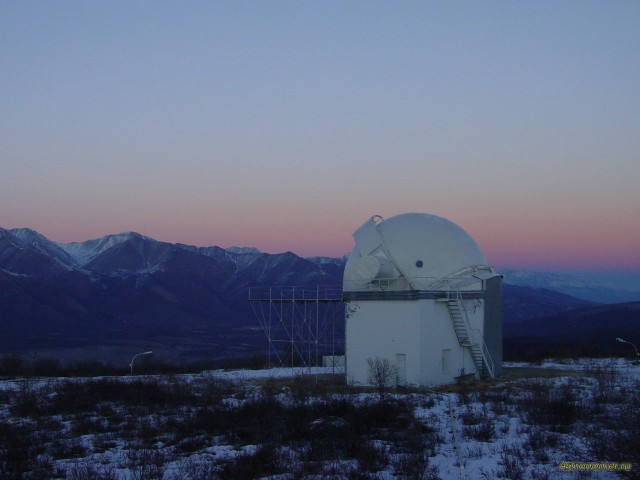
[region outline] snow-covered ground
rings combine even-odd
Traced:
[[[640,368],[625,359],[582,359],[574,360],[548,360],[538,364],[505,363],[506,377],[494,383],[430,390],[391,392],[381,400],[377,393],[329,382],[331,368],[212,371],[189,375],[106,377],[86,379],[0,379],[0,478],[16,473],[29,478],[198,480],[208,478],[335,479],[352,478],[381,479],[414,478],[443,480],[508,478],[515,479],[597,479],[638,478],[640,470],[636,428],[640,427]],[[587,472],[559,469],[563,462],[631,462],[632,472],[602,470]]]
[[[431,458],[431,464],[438,466],[440,478],[444,480],[454,479],[531,478],[573,479],[578,478],[612,479],[620,478],[618,473],[606,470],[588,472],[564,471],[557,468],[564,462],[587,462],[606,461],[610,459],[594,457],[584,436],[573,432],[555,432],[550,436],[548,432],[532,426],[528,423],[522,409],[510,408],[505,396],[513,401],[519,396],[526,397],[528,389],[551,388],[554,392],[565,388],[576,396],[570,400],[590,405],[594,391],[600,387],[598,382],[610,376],[615,378],[616,385],[609,385],[613,390],[622,389],[626,391],[638,389],[640,377],[640,367],[625,359],[572,359],[554,360],[550,359],[537,364],[521,362],[504,362],[506,370],[521,368],[559,371],[560,376],[538,380],[534,378],[514,380],[483,392],[472,392],[464,396],[444,393],[437,395],[436,406],[424,411],[418,411],[417,415],[436,415],[447,422],[441,432],[446,439],[437,455]],[[488,441],[482,441],[474,438],[474,432],[480,431],[486,419],[493,426],[495,437]],[[629,478],[638,478],[640,465],[633,465],[634,474]],[[560,373],[567,371],[574,373],[568,377]],[[506,475],[506,467],[510,468],[511,475]],[[491,394],[500,391],[505,394]]]
[[[336,373],[340,373],[341,369],[338,367],[314,367],[284,368],[279,367],[277,368],[253,370],[248,369],[234,370],[216,370],[204,372],[202,375],[208,375],[229,380],[240,380],[278,378],[293,378],[302,375],[326,375]]]
[[[522,362],[503,362],[503,367],[508,368],[525,367],[529,367],[551,369],[567,369],[582,370],[591,368],[614,367],[623,371],[627,370],[631,373],[640,371],[637,365],[634,365],[629,359],[623,358],[580,358],[576,359],[569,358],[565,359],[546,359],[538,363]]]

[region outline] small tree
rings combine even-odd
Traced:
[[[368,382],[377,388],[381,400],[382,399],[387,390],[394,384],[397,377],[397,368],[389,359],[381,357],[367,358],[368,370]]]

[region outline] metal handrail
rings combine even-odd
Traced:
[[[495,378],[494,363],[491,356],[487,346],[483,339],[481,339],[481,351],[483,359],[489,371],[491,378]]]
[[[394,286],[401,290],[416,290],[416,285],[421,285],[425,287],[420,290],[443,291],[449,291],[462,288],[482,281],[483,280],[472,275],[478,275],[483,272],[493,272],[492,267],[485,265],[476,265],[467,267],[445,276],[420,276],[406,277],[401,275],[394,277],[381,277],[370,280],[345,280],[343,285],[344,291],[359,291],[386,290],[390,287]]]
[[[342,301],[343,292],[341,285],[319,285],[315,286],[281,286],[249,287],[249,301]]]
[[[468,318],[460,290],[455,290],[454,294],[455,296],[455,300],[460,307],[464,325],[467,330],[470,342],[473,345],[479,345],[482,358],[490,374],[491,378],[495,378],[494,369],[494,363],[492,359],[483,337],[479,333],[479,329],[472,329],[469,323]],[[450,298],[451,291],[447,291],[447,298]]]

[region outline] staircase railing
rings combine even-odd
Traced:
[[[494,363],[491,356],[487,346],[483,339],[481,337],[482,356],[489,374],[491,378],[495,378],[495,370]]]
[[[459,289],[447,289],[447,301],[453,301],[457,304],[467,336],[471,345],[468,347],[476,365],[479,370],[480,375],[482,375],[482,367],[485,366],[491,378],[495,378],[495,373],[494,364],[487,346],[482,336],[477,329],[472,329],[469,323],[467,314],[462,299],[461,293]],[[481,365],[477,365],[473,349],[474,344],[479,346],[481,358]]]

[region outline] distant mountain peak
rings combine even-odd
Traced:
[[[34,230],[27,228],[16,228],[8,230],[9,234],[19,243],[45,255],[53,259],[65,268],[70,268],[73,263],[73,258],[58,244],[48,239]]]
[[[56,244],[74,259],[77,265],[82,266],[86,265],[105,251],[117,245],[133,239],[140,239],[148,242],[157,243],[157,241],[151,238],[134,231],[129,231],[116,234],[111,234],[95,239],[82,242],[62,243]]]
[[[31,244],[34,242],[40,242],[53,243],[45,237],[34,230],[29,228],[23,227],[25,228],[18,228],[10,229],[9,232],[15,237],[23,241]]]
[[[121,233],[108,235],[106,236],[121,238],[125,239],[134,238],[141,238],[146,240],[155,241],[155,240],[150,237],[147,236],[135,231],[126,231]]]

